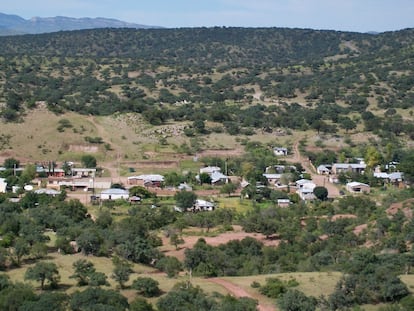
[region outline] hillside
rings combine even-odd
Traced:
[[[371,35],[367,34],[301,29],[257,28],[216,28],[134,30],[130,29],[113,29],[87,30],[47,34],[3,37],[0,49],[0,91],[1,117],[10,125],[23,121],[36,109],[45,107],[57,115],[72,112],[85,115],[109,116],[115,113],[132,113],[149,126],[160,127],[176,123],[185,142],[196,135],[224,134],[248,136],[264,133],[313,130],[323,133],[356,133],[369,132],[375,136],[386,137],[392,136],[406,144],[413,139],[413,29]],[[123,136],[129,144],[139,141],[127,132]],[[51,150],[55,157],[64,150],[55,144]],[[104,141],[115,146],[114,138],[103,137]]]

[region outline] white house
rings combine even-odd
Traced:
[[[200,168],[200,174],[202,174],[204,173],[209,175],[211,179],[211,184],[219,184],[228,183],[229,177],[221,173],[221,168],[219,167],[213,166],[209,166],[207,167]],[[200,175],[198,175],[197,174],[196,179],[200,180]]]
[[[221,184],[228,183],[228,177],[220,172],[214,172],[210,175],[211,179],[211,183],[214,184]]]
[[[316,186],[311,180],[304,179],[300,179],[295,182],[297,188],[300,189],[309,189],[313,190]]]
[[[288,149],[283,147],[274,147],[273,150],[274,155],[279,156],[287,156],[288,154]]]
[[[101,192],[100,196],[101,200],[114,200],[123,199],[128,200],[129,196],[129,192],[127,190],[115,188],[111,188]]]
[[[301,188],[296,191],[296,192],[303,201],[313,200],[316,199],[316,198],[313,192],[313,189],[309,188]]]
[[[201,173],[199,174],[206,173],[210,175],[215,172],[221,172],[221,168],[216,166],[209,166],[201,168],[200,169],[199,171]]]
[[[6,191],[7,183],[5,178],[0,178],[0,193],[5,193]]]
[[[197,211],[212,211],[216,208],[215,207],[214,203],[210,202],[205,200],[197,199],[194,204],[192,208],[190,208],[190,211],[196,212]]]
[[[329,175],[331,172],[331,170],[329,166],[328,165],[324,165],[322,164],[317,167],[317,173],[321,175]]]
[[[284,208],[289,207],[291,203],[289,199],[278,199],[277,202],[278,207],[280,207]]]
[[[367,184],[362,183],[358,182],[350,182],[346,184],[346,190],[352,193],[369,193],[370,191],[370,186]]]
[[[333,174],[337,174],[351,172],[362,173],[364,172],[366,168],[366,164],[364,163],[334,163],[332,167],[332,172]]]
[[[262,175],[266,178],[266,179],[269,185],[273,185],[273,186],[278,182],[279,182],[282,175],[283,174],[268,174],[266,173]]]
[[[41,188],[36,190],[35,189],[34,193],[39,194],[44,194],[52,196],[56,196],[62,193],[61,192],[53,189]]]

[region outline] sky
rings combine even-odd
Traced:
[[[44,17],[64,16],[71,17],[99,17],[112,18],[134,23],[172,28],[191,27],[233,26],[242,27],[275,27],[304,28],[364,32],[375,31],[380,32],[397,30],[414,27],[414,0],[408,0],[34,0],[3,0],[0,6],[1,13],[18,15],[26,19],[37,16]]]

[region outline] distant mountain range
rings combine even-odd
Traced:
[[[0,13],[0,35],[33,34],[45,33],[61,31],[103,28],[133,28],[137,29],[162,28],[157,26],[152,26],[130,23],[114,19],[102,18],[75,18],[59,16],[55,17],[46,17],[48,18],[34,17],[27,20],[19,16],[15,15]]]

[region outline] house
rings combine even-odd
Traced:
[[[210,176],[211,180],[211,184],[215,185],[228,183],[228,177],[220,172],[213,172]]]
[[[209,167],[204,167],[200,169],[200,174],[207,174],[210,176],[211,180],[211,184],[216,185],[221,184],[228,183],[229,179],[228,176],[225,175],[221,173],[221,169],[220,167],[212,166],[207,166]],[[198,175],[197,174],[196,179],[200,180],[200,175]]]
[[[148,187],[160,187],[164,181],[164,176],[157,174],[147,174],[149,175],[144,175],[132,176],[128,177],[128,184],[131,185],[138,185]]]
[[[274,155],[279,156],[287,156],[288,154],[288,149],[283,147],[274,147],[273,150]]]
[[[182,191],[192,191],[192,187],[190,186],[186,183],[181,183],[178,187],[179,190]]]
[[[337,175],[341,173],[356,173],[363,174],[366,168],[366,164],[364,163],[334,163],[332,167],[332,173],[336,175]]]
[[[272,165],[274,166],[270,166],[266,167],[265,173],[270,173],[274,172],[278,174],[280,174],[288,172],[296,172],[297,170],[296,166],[290,165]]]
[[[386,182],[396,185],[401,185],[404,179],[403,177],[403,173],[401,172],[385,173],[387,172],[374,172],[374,177],[381,179],[383,179],[385,183]]]
[[[358,182],[350,182],[346,184],[346,190],[352,193],[369,193],[370,191],[370,186],[366,184]]]
[[[289,199],[278,199],[277,202],[278,207],[285,208],[289,207],[291,203]]]
[[[200,169],[199,171],[201,173],[199,174],[206,173],[210,175],[215,172],[221,172],[221,168],[216,166],[209,166],[201,168]]]
[[[304,179],[300,179],[295,182],[296,188],[301,189],[309,189],[313,190],[316,186],[311,180]]]
[[[216,208],[215,207],[214,203],[210,202],[205,200],[197,199],[194,204],[188,211],[196,212],[199,211],[212,211]]]
[[[72,173],[72,176],[75,178],[94,178],[96,174],[96,169],[94,168],[73,168],[71,169]]]
[[[0,178],[0,193],[6,193],[7,183],[5,178]]]
[[[313,192],[313,188],[301,188],[296,191],[296,192],[303,201],[306,201],[315,200],[316,198]]]
[[[129,202],[132,204],[136,204],[141,203],[141,197],[139,196],[133,196],[129,197]]]
[[[54,190],[54,189],[41,188],[36,190],[35,189],[34,193],[39,194],[45,194],[51,196],[56,196],[61,194],[61,191]]]
[[[332,166],[330,165],[326,165],[322,164],[317,167],[317,173],[320,175],[328,175],[332,172],[331,171]]]
[[[65,175],[65,171],[62,169],[53,167],[51,168],[45,168],[42,166],[36,166],[36,172],[37,176],[45,176],[55,178],[63,178]]]
[[[267,173],[263,174],[263,175],[266,179],[269,185],[273,185],[273,186],[280,181],[280,179],[282,175],[283,174],[268,174]]]
[[[129,196],[129,192],[127,190],[116,188],[111,188],[101,192],[100,197],[101,200],[116,200],[123,199],[128,200]]]

